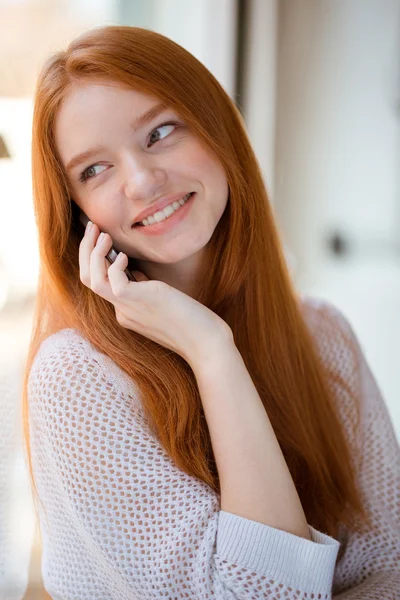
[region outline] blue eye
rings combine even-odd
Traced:
[[[97,167],[106,166],[104,165],[99,165],[95,164],[88,167],[80,174],[79,181],[83,183],[87,181],[88,179],[92,179],[97,174],[91,175],[89,174]],[[154,129],[149,136],[150,140],[156,131],[164,127],[170,126],[177,127],[179,124],[175,121],[170,121],[161,124]],[[156,139],[152,141],[151,146],[155,144],[158,141],[160,141],[160,139]]]
[[[155,128],[151,133],[149,137],[151,138],[156,131],[164,127],[171,126],[175,127],[178,126],[178,123],[173,121],[171,121],[162,124]],[[158,141],[160,140],[155,140],[152,145]]]
[[[101,167],[104,166],[105,168],[105,165],[93,165],[91,166],[90,166],[83,171],[80,176],[79,181],[84,182],[88,179],[92,178],[88,173],[93,170],[97,167]]]

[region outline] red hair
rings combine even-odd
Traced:
[[[75,226],[74,206],[70,199],[67,180],[54,142],[54,125],[57,111],[71,86],[87,81],[111,80],[161,99],[184,119],[193,132],[224,167],[229,187],[228,205],[205,251],[205,257],[197,278],[194,297],[225,320],[232,329],[235,341],[267,412],[295,483],[308,523],[320,531],[336,536],[340,522],[355,527],[354,517],[357,513],[367,520],[355,482],[352,457],[336,410],[330,384],[332,380],[345,388],[347,383],[324,367],[300,309],[299,300],[292,285],[260,169],[247,135],[243,119],[237,107],[207,68],[180,45],[154,31],[124,26],[108,26],[89,31],[71,43],[66,51],[57,53],[46,63],[39,77],[35,95],[32,146],[33,193],[41,263],[32,335],[24,374],[23,391],[24,430],[31,478],[35,489],[29,446],[29,423],[27,389],[30,368],[41,341],[62,328],[76,328],[101,352],[107,355],[134,380],[140,391],[143,405],[155,434],[173,461],[185,472],[204,481],[216,492],[221,492],[210,438],[195,377],[189,365],[178,355],[142,336],[119,325],[112,305],[83,285],[80,280],[78,253],[80,239]]]

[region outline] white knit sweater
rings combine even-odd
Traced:
[[[302,300],[302,309],[323,360],[346,379],[360,404],[361,420],[357,428],[355,404],[345,390],[334,387],[338,410],[352,449],[362,448],[362,461],[357,467],[357,480],[374,525],[370,533],[360,536],[342,528],[337,540],[310,527],[311,541],[222,510],[219,497],[205,483],[182,472],[171,460],[151,433],[142,409],[138,390],[133,382],[110,358],[99,352],[75,329],[65,329],[47,338],[40,347],[31,370],[28,387],[34,472],[43,508],[39,511],[43,545],[42,575],[46,588],[54,600],[158,600],[162,599],[219,600],[294,599],[400,600],[400,450],[387,409],[348,322],[338,310],[328,303],[309,298]],[[357,344],[358,354],[356,358],[349,345],[351,340]]]

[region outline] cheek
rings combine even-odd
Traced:
[[[203,186],[208,196],[212,202],[211,208],[213,213],[217,218],[221,217],[226,207],[228,200],[229,188],[225,172],[223,166],[212,156],[203,151],[198,151],[195,156],[192,156],[192,164],[196,165],[196,171],[195,176]]]
[[[201,151],[195,158],[197,168],[201,171],[203,175],[207,180],[212,181],[220,178],[221,176],[220,168],[217,162],[211,157],[205,153]]]
[[[215,159],[204,149],[200,143],[196,140],[189,144],[185,144],[180,153],[180,166],[193,173],[193,176],[197,177],[199,180],[204,179],[205,175],[212,174],[215,168]]]
[[[195,171],[192,171],[194,179],[198,180],[208,194],[218,198],[219,202],[226,204],[229,189],[225,173],[223,167],[213,158],[204,153],[198,153],[192,160],[192,166],[195,165]]]
[[[105,200],[108,200],[108,204],[104,201],[104,207],[102,203],[97,202],[95,206],[88,208],[92,217],[93,222],[98,226],[101,231],[110,230],[120,226],[120,221],[118,217],[119,211],[118,206],[113,207],[112,203],[109,202],[109,197]]]

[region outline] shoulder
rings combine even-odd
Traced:
[[[32,366],[33,368],[40,364],[54,360],[63,360],[64,357],[70,354],[70,362],[81,362],[85,356],[90,356],[93,352],[90,342],[78,330],[69,328],[60,330],[44,339],[41,343],[36,353]]]
[[[347,318],[339,308],[327,300],[320,298],[303,295],[300,298],[300,309],[306,321],[312,332],[323,332],[321,331],[332,332],[348,341],[354,341],[355,335]]]
[[[360,415],[363,409],[365,402],[363,391],[363,366],[365,362],[358,340],[347,318],[338,308],[328,301],[313,297],[303,296],[300,303],[300,307],[303,318],[310,333],[316,350],[327,377],[327,381],[337,413],[349,440],[354,447],[352,452],[356,452],[356,447],[360,443],[359,436]]]
[[[93,345],[79,330],[70,328],[60,330],[44,339],[37,350],[29,373],[28,388],[30,396],[37,395],[32,393],[40,387],[45,388],[50,394],[52,390],[58,390],[64,387],[79,389],[83,387],[87,390],[95,387],[99,392],[99,387],[110,386],[119,393],[130,395],[137,395],[138,391],[134,381],[106,354],[96,349]]]
[[[29,380],[60,380],[66,377],[73,379],[78,373],[82,373],[91,368],[95,363],[99,361],[100,354],[78,330],[74,329],[62,329],[44,339],[41,343],[36,353],[30,371]]]
[[[300,310],[307,327],[313,339],[316,348],[325,365],[339,370],[345,378],[349,379],[355,376],[360,354],[360,344],[350,323],[341,310],[327,300],[308,296],[300,296]]]

